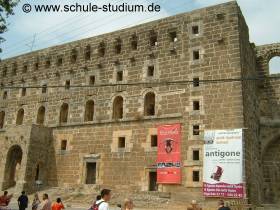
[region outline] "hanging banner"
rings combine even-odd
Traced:
[[[242,129],[235,129],[233,130],[206,130],[204,136],[204,150],[203,183],[203,193],[205,197],[213,197],[236,198],[244,198],[243,168],[243,162]]]
[[[162,184],[181,184],[181,153],[180,149],[181,141],[181,124],[174,124],[172,125],[162,125],[158,127],[158,145],[157,168],[157,183]]]

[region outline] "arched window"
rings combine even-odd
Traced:
[[[113,119],[122,119],[123,117],[123,98],[121,96],[117,96],[114,100],[113,105]]]
[[[144,115],[147,116],[154,116],[155,114],[155,94],[152,92],[150,92],[146,94],[144,100]]]
[[[0,128],[1,130],[4,126],[5,114],[5,113],[6,112],[2,111],[0,113]]]
[[[19,110],[18,111],[16,121],[16,125],[22,125],[23,124],[24,114],[24,109],[22,108]]]
[[[276,56],[272,58],[269,62],[269,73],[272,74],[279,74],[280,72],[280,56]]]
[[[60,123],[67,123],[68,118],[68,114],[69,106],[67,103],[63,103],[60,110]]]
[[[37,124],[41,124],[40,125],[44,124],[45,116],[45,108],[46,107],[42,106],[38,109],[37,118]]]
[[[94,101],[92,100],[90,100],[86,102],[85,109],[85,122],[92,121],[93,121],[94,115]]]

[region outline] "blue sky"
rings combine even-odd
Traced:
[[[40,49],[100,34],[131,26],[180,13],[220,3],[226,2],[229,0],[59,0],[22,0],[15,10],[15,15],[8,18],[9,26],[9,31],[4,34],[6,41],[1,46],[4,52],[0,56],[3,58],[11,57],[28,52],[30,52],[33,39],[35,35],[33,50]],[[280,42],[280,17],[279,12],[280,4],[280,0],[237,0],[245,17],[250,30],[250,40],[258,45],[270,43]],[[67,3],[68,4],[79,2],[81,4],[86,4],[90,2],[100,5],[110,2],[116,4],[125,2],[130,3],[147,5],[153,2],[161,5],[162,9],[160,13],[104,13],[100,12],[96,13],[36,13],[32,12],[27,14],[22,11],[22,5],[26,3],[35,4],[47,4],[58,3],[62,5]],[[280,72],[280,58],[271,60],[271,73]]]

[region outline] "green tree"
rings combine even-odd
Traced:
[[[18,4],[19,0],[0,0],[0,39],[0,44],[5,41],[5,40],[1,35],[2,34],[7,31],[7,25],[8,25],[6,20],[9,16],[14,14],[13,9],[17,4]],[[2,52],[2,50],[0,47],[0,52]]]

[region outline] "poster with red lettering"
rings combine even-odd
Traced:
[[[180,149],[181,139],[181,124],[173,124],[171,125],[164,125],[158,126],[158,144],[157,167],[157,183],[162,184],[181,184],[181,153]]]

